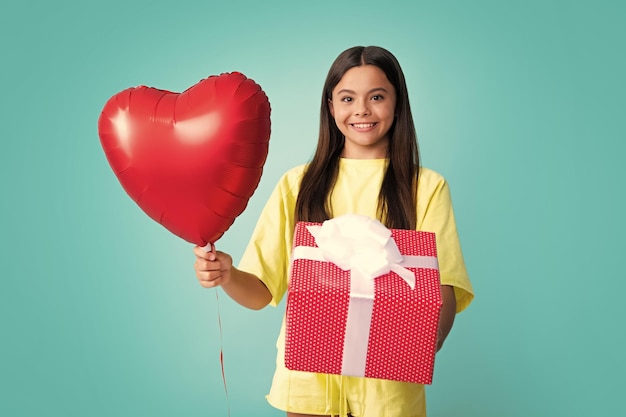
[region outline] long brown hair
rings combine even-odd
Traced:
[[[346,140],[336,125],[330,112],[329,101],[332,97],[332,91],[349,69],[363,65],[373,65],[381,69],[395,89],[396,93],[395,121],[389,131],[389,142],[388,151],[389,163],[383,179],[378,199],[378,217],[388,228],[416,229],[416,205],[417,183],[419,172],[419,155],[416,132],[411,112],[405,78],[397,59],[386,49],[374,46],[357,46],[346,50],[339,55],[331,66],[324,85],[321,103],[319,138],[315,153],[303,176],[296,204],[296,221],[322,222],[333,216],[328,197],[337,179],[340,156]]]

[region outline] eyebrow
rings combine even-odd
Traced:
[[[384,88],[382,87],[378,87],[368,91],[367,94],[370,94],[374,92],[381,91],[385,92],[385,93],[389,92]],[[335,94],[349,93],[347,94],[356,94],[356,92],[352,90],[347,89],[343,89],[339,91]]]

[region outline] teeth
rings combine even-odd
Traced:
[[[360,123],[356,124],[353,124],[354,127],[359,129],[363,129],[372,127],[376,124],[374,123]]]

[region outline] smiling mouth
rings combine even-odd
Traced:
[[[374,127],[377,124],[375,123],[353,123],[352,126],[357,129],[366,129]]]

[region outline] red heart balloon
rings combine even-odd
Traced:
[[[241,73],[234,72],[206,78],[182,93],[176,93],[143,86],[124,90],[110,98],[104,106],[98,122],[100,141],[110,165],[125,190],[143,211],[170,231],[191,243],[203,246],[218,240],[244,209],[259,183],[268,151],[270,131],[270,104],[261,87]]]

